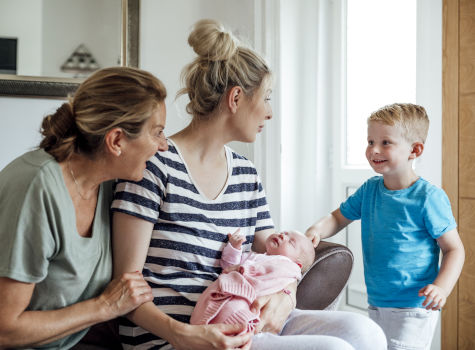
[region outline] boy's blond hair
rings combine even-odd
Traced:
[[[425,108],[419,105],[407,103],[396,103],[394,104],[388,105],[381,108],[371,114],[367,121],[370,122],[381,122],[387,125],[401,127],[403,136],[410,142],[420,142],[425,143],[427,137],[429,126],[429,121]]]

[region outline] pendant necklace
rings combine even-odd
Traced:
[[[76,189],[80,197],[84,200],[88,200],[91,198],[87,198],[84,196],[83,195],[80,190],[80,187],[76,179],[73,171],[70,165],[70,161],[68,159],[68,167],[73,180],[76,186]]]

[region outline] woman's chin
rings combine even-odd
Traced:
[[[254,134],[247,137],[243,140],[241,140],[241,142],[250,143],[256,142],[255,141],[257,137],[257,134]]]
[[[130,175],[130,177],[128,179],[129,181],[138,182],[142,180],[144,175],[142,171],[140,174],[138,173]]]

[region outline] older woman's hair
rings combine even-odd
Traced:
[[[166,89],[161,81],[148,72],[139,69],[127,67],[112,67],[99,70],[92,75],[81,84],[75,94],[54,113],[44,118],[41,127],[43,138],[39,146],[54,157],[59,162],[68,159],[75,151],[88,156],[93,157],[102,150],[105,136],[109,130],[116,127],[121,128],[127,136],[132,139],[138,137],[144,124],[153,113],[159,104],[164,102],[166,95]]]
[[[368,122],[381,122],[387,125],[400,127],[403,135],[408,142],[420,142],[425,143],[427,137],[429,126],[429,121],[425,108],[419,105],[408,103],[395,103],[383,107],[372,113],[368,119]]]
[[[201,20],[196,23],[188,39],[189,44],[198,56],[195,60],[185,67],[182,73],[182,80],[185,87],[178,92],[177,97],[187,93],[190,101],[186,108],[187,112],[196,117],[209,115],[216,109],[223,95],[231,88],[239,85],[247,96],[252,96],[257,89],[261,87],[263,80],[271,75],[271,71],[265,61],[251,49],[240,45],[239,41],[217,21],[211,20]]]

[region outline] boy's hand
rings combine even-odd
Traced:
[[[420,289],[418,295],[426,297],[422,305],[428,310],[432,309],[433,310],[439,310],[445,305],[447,298],[447,293],[442,288],[434,284],[430,284]]]
[[[305,236],[311,240],[314,247],[315,248],[317,247],[319,243],[321,238],[320,235],[317,231],[312,225],[311,227],[309,227],[305,233]]]
[[[234,247],[232,248],[239,249],[240,251],[242,244],[246,241],[246,237],[240,234],[240,230],[239,228],[232,234],[228,233],[228,237],[230,244]]]

